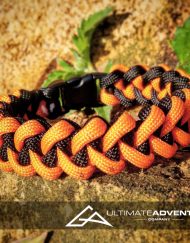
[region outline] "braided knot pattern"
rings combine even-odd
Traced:
[[[37,174],[48,180],[53,180],[58,178],[63,174],[67,174],[78,179],[88,179],[98,170],[111,175],[119,173],[124,170],[128,163],[132,164],[137,167],[145,169],[152,165],[157,154],[165,158],[170,158],[174,156],[179,147],[187,147],[190,143],[190,77],[181,70],[174,71],[165,65],[161,65],[150,69],[144,66],[135,66],[129,69],[122,65],[117,65],[112,68],[112,72],[100,81],[101,88],[100,98],[103,103],[111,105],[116,105],[120,104],[127,108],[137,104],[142,106],[137,120],[125,109],[114,117],[109,125],[103,118],[97,116],[93,116],[81,127],[73,121],[66,119],[62,119],[51,126],[43,117],[48,115],[47,100],[40,99],[40,102],[35,102],[35,109],[32,105],[34,101],[34,97],[38,97],[34,92],[32,96],[29,91],[19,91],[10,96],[4,96],[0,98],[0,169],[8,172],[13,171],[22,176],[32,176]]]

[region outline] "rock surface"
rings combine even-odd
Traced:
[[[47,1],[39,1],[34,3],[28,0],[24,1],[11,1],[3,0],[0,4],[1,9],[0,22],[0,52],[4,54],[0,58],[1,71],[0,79],[1,93],[11,91],[16,88],[24,88],[33,89],[38,85],[38,81],[48,64],[57,56],[70,60],[71,37],[80,23],[82,18],[108,5],[115,5],[115,13],[101,24],[95,34],[92,52],[94,64],[100,69],[110,59],[117,63],[123,63],[129,66],[139,63],[144,63],[148,65],[153,65],[164,62],[174,67],[177,63],[176,58],[169,46],[168,42],[173,36],[176,26],[181,24],[190,15],[190,1],[177,1],[154,0],[148,1],[132,0],[124,1],[120,0],[112,1],[71,1]],[[136,171],[132,168],[116,176],[111,176],[100,174],[88,181],[76,181],[69,177],[64,177],[56,181],[51,182],[45,181],[39,177],[27,178],[22,178],[13,173],[0,173],[1,190],[0,195],[1,200],[8,201],[36,201],[40,200],[55,201],[118,201],[132,200],[136,201],[177,200],[184,200],[190,196],[189,182],[190,174],[190,168],[189,153],[177,153],[177,157],[169,161],[157,158],[155,166],[144,172]],[[190,242],[190,232],[186,230],[157,230],[150,231],[125,229],[127,230],[94,230],[82,231],[78,230],[70,231],[58,230],[54,232],[51,242],[117,242],[169,242]],[[9,242],[30,235],[39,235],[42,230],[0,230],[0,242]]]
[[[93,52],[93,58],[96,66],[100,68],[109,59],[129,65],[143,63],[147,65],[154,65],[163,62],[174,65],[176,64],[176,60],[173,56],[168,42],[171,38],[175,30],[176,26],[182,24],[185,19],[189,16],[189,5],[190,1],[177,0],[173,1],[165,0],[152,0],[148,1],[136,0],[129,0],[125,1],[117,0],[102,1],[92,0],[80,2],[67,0],[63,2],[60,0],[51,1],[49,0],[32,2],[28,0],[15,0],[11,1],[7,0],[3,0],[0,4],[0,34],[1,38],[0,47],[0,80],[1,88],[0,93],[11,91],[18,88],[32,89],[37,85],[40,78],[48,64],[56,57],[62,57],[70,61],[72,60],[70,48],[73,47],[71,40],[83,18],[109,5],[115,7],[115,12],[103,23],[95,34]]]

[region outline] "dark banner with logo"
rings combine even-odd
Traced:
[[[28,202],[24,203],[16,202],[0,202],[0,228],[13,229],[61,229],[65,228],[92,229],[104,228],[133,229],[190,229],[190,206],[189,202],[178,203],[164,202],[160,203],[136,202],[105,202],[86,202],[82,203],[70,202]]]

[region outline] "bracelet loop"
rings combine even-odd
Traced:
[[[146,66],[140,65],[129,68],[122,65],[115,65],[110,74],[100,73],[94,73],[72,79],[65,82],[59,80],[50,87],[32,91],[20,90],[11,95],[0,97],[0,169],[7,172],[14,171],[22,176],[32,176],[36,173],[46,179],[51,180],[58,179],[63,172],[77,179],[88,179],[98,170],[111,175],[119,173],[130,163],[139,168],[146,169],[152,165],[156,154],[168,159],[174,156],[178,148],[190,146],[190,76],[181,70],[171,70],[167,65],[161,65],[150,69]],[[71,120],[63,119],[51,126],[45,118],[54,119],[72,109],[80,109],[84,107],[95,107],[103,104],[114,105],[120,104],[123,108],[123,112],[118,112],[109,124],[102,118],[98,116],[93,116],[81,127]],[[136,119],[128,113],[126,109],[135,105],[143,106]],[[97,78],[100,82],[100,93],[97,85]]]

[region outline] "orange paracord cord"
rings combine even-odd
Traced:
[[[121,104],[127,107],[131,105],[137,100],[143,107],[139,114],[139,120],[137,121],[125,110],[112,121],[110,126],[103,118],[97,116],[90,118],[81,129],[76,123],[66,119],[63,119],[51,126],[42,118],[49,113],[43,100],[39,102],[34,99],[32,104],[27,102],[27,98],[31,92],[19,91],[9,96],[4,96],[0,98],[1,103],[0,138],[0,169],[7,172],[14,171],[22,176],[34,176],[36,173],[46,179],[51,180],[59,178],[63,172],[77,179],[89,179],[97,169],[107,174],[113,175],[119,173],[124,170],[128,163],[140,168],[149,168],[154,162],[155,154],[168,158],[173,157],[179,147],[187,147],[190,143],[190,76],[181,70],[172,71],[167,65],[162,65],[150,69],[142,65],[130,68],[130,69],[122,65],[117,65],[112,68],[112,72],[101,81],[101,86],[100,99],[104,104],[113,105]],[[38,118],[30,119],[30,113],[34,110]],[[14,107],[20,107],[20,111],[14,114]],[[34,108],[35,102],[39,104]]]

